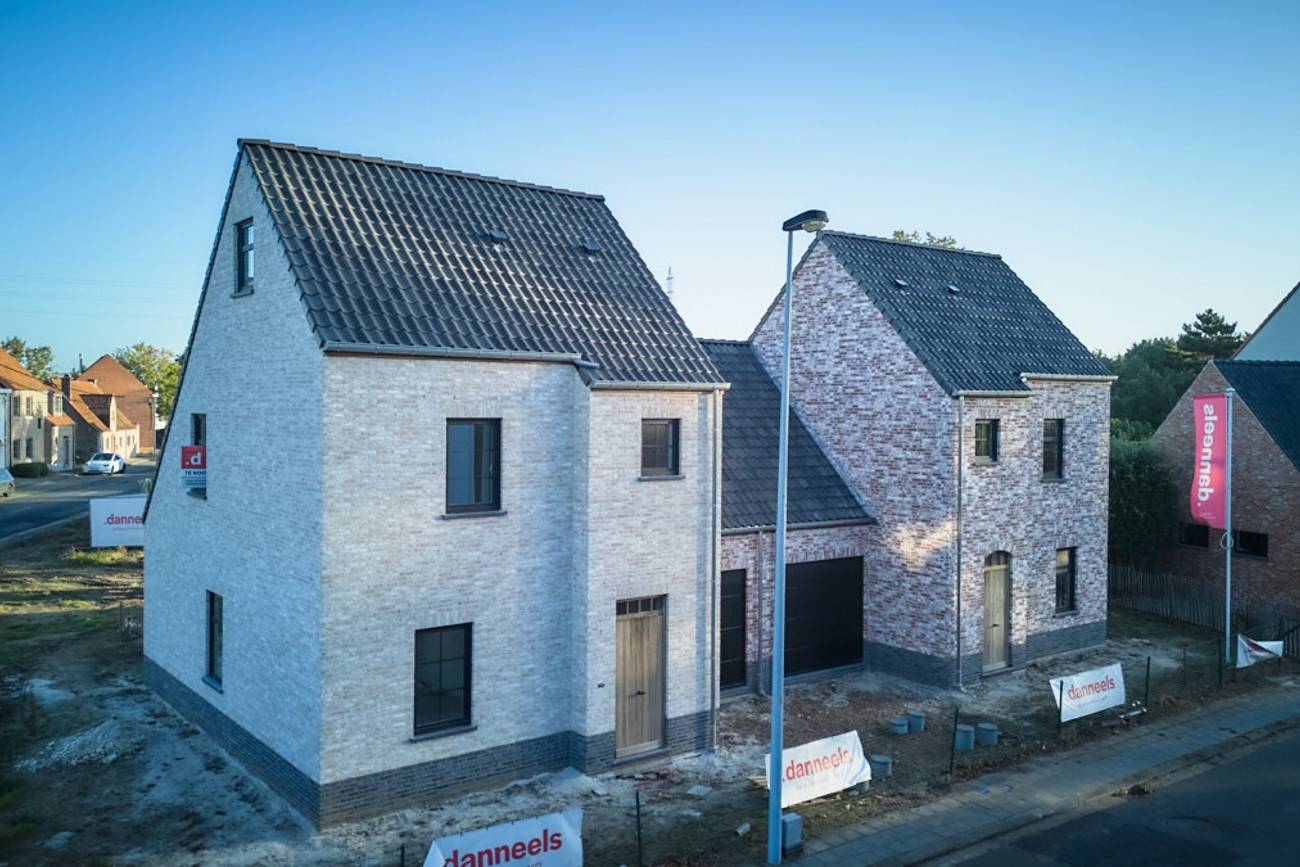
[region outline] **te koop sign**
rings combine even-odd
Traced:
[[[91,547],[140,547],[144,545],[143,514],[146,498],[143,494],[90,499]]]
[[[856,730],[844,734],[816,741],[791,749],[782,751],[782,777],[781,800],[784,807],[832,794],[862,782],[869,781],[872,775]],[[770,753],[765,762],[767,784],[770,788]]]
[[[1112,707],[1125,705],[1126,699],[1122,667],[1118,663],[1109,666],[1049,681],[1060,712],[1061,722],[1068,722]]]
[[[581,867],[583,861],[581,831],[582,813],[581,808],[500,825],[437,840],[433,843],[424,863],[424,867]]]

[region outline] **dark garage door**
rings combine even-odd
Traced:
[[[863,649],[863,558],[844,558],[787,565],[785,668],[787,675],[853,664],[861,662]]]

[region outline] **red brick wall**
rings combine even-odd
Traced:
[[[1300,472],[1278,447],[1240,396],[1234,397],[1233,442],[1233,529],[1269,534],[1269,550],[1267,560],[1237,555],[1233,561],[1233,598],[1268,604],[1280,600],[1290,607],[1300,607]],[[1193,463],[1192,396],[1223,391],[1229,384],[1212,362],[1208,363],[1155,434],[1153,442],[1171,464],[1178,480],[1180,521],[1190,522],[1189,495]],[[1224,558],[1217,541],[1222,533],[1211,529],[1209,550],[1178,545],[1176,540],[1165,540],[1162,562],[1167,571],[1202,578],[1217,585],[1223,580]]]

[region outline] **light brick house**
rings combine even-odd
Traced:
[[[8,414],[5,426],[5,459],[0,466],[11,466],[23,463],[45,463],[54,471],[72,469],[72,450],[73,422],[64,411],[62,398],[29,372],[13,355],[0,347],[0,389],[8,389],[8,403],[0,405]]]
[[[138,445],[137,449],[140,453],[151,454],[155,447],[155,430],[157,425],[156,402],[153,392],[112,355],[104,354],[77,377],[78,381],[91,383],[102,393],[114,395],[117,410],[132,421],[137,430]]]
[[[1296,284],[1233,355],[1233,360],[1250,361],[1268,360],[1300,362],[1300,284]]]
[[[1163,566],[1170,572],[1200,578],[1218,589],[1224,577],[1224,557],[1218,542],[1223,532],[1192,522],[1189,499],[1195,451],[1191,402],[1195,395],[1222,393],[1228,386],[1234,387],[1232,520],[1235,539],[1233,562],[1233,596],[1255,610],[1274,609],[1300,611],[1300,361],[1233,360],[1209,360],[1153,436],[1152,443],[1161,451],[1178,478],[1180,527],[1178,540],[1168,540]]]
[[[825,231],[809,247],[794,275],[792,403],[804,425],[877,523],[831,543],[831,553],[861,551],[864,573],[863,657],[866,666],[937,684],[955,683],[959,657],[963,682],[1020,665],[1035,657],[1100,643],[1106,631],[1109,386],[1107,371],[998,256]],[[780,293],[750,338],[757,355],[773,377],[782,369],[782,298]]]
[[[712,745],[718,688],[714,660],[722,381],[599,197],[402,163],[264,142],[242,140],[218,230],[146,519],[145,672],[150,684],[316,822],[326,824],[426,801],[467,786],[567,765],[587,770]],[[183,490],[179,450],[193,443],[207,448],[207,488]],[[249,392],[272,371],[278,388]]]

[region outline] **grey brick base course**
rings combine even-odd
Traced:
[[[1107,637],[1107,623],[1104,619],[1046,632],[1031,634],[1027,637],[1027,653],[1030,660],[1059,653],[1094,646],[1105,642]]]
[[[356,820],[410,806],[425,804],[529,775],[571,766],[590,774],[608,770],[614,763],[614,733],[586,736],[569,731],[474,752],[320,785],[146,656],[144,663],[144,681],[182,716],[208,733],[216,742],[319,828]],[[667,720],[665,753],[672,754],[704,750],[713,747],[711,714],[707,711]]]
[[[223,748],[313,823],[320,825],[320,785],[149,658],[143,659],[143,673],[146,684],[183,717],[204,730]]]

